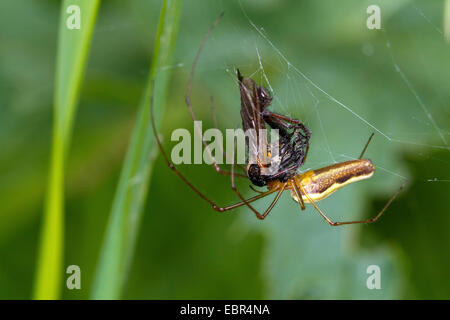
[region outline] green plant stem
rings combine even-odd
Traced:
[[[182,0],[168,0],[163,2],[160,15],[152,63],[148,80],[139,108],[136,122],[121,174],[113,204],[94,280],[92,299],[117,299],[121,297],[124,285],[133,256],[134,249],[148,188],[152,162],[150,155],[154,146],[154,139],[150,124],[150,104],[151,86],[154,85],[154,102],[156,118],[160,119],[165,101],[169,77],[171,73],[171,68],[163,68],[171,64],[173,52],[175,45],[181,11]]]
[[[443,23],[444,35],[447,41],[450,42],[450,0],[445,0],[444,4],[444,8],[443,13],[444,11],[443,19]]]
[[[75,112],[79,97],[81,84],[86,64],[92,32],[95,24],[99,2],[98,0],[67,0],[62,3],[59,30],[55,81],[54,102],[54,112],[53,135],[47,195],[46,197],[41,235],[33,295],[34,299],[60,299],[62,277],[64,270],[63,266],[64,244],[64,179],[65,161],[70,142]],[[68,18],[73,12],[66,12],[67,8],[72,5],[79,6],[81,22],[80,29],[69,29],[66,24]]]

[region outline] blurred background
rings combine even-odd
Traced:
[[[204,47],[195,73],[191,99],[197,116],[205,128],[213,126],[209,100],[212,95],[219,129],[240,127],[240,98],[235,76],[236,68],[271,90],[275,98],[271,110],[302,120],[312,131],[309,156],[301,171],[358,157],[370,133],[376,133],[366,153],[378,169],[372,179],[344,188],[318,205],[335,221],[369,218],[375,215],[407,177],[410,183],[377,223],[332,228],[309,206],[302,213],[286,192],[266,220],[260,221],[246,208],[223,214],[216,213],[169,170],[160,156],[156,158],[135,252],[123,297],[130,299],[450,299],[450,237],[450,43],[446,38],[445,1],[331,1],[250,0],[216,1],[185,0],[173,62],[168,68],[172,72],[165,114],[161,124],[165,150],[171,151],[170,133],[177,128],[194,129],[184,99],[190,69],[201,40],[222,10],[225,15]],[[104,0],[100,6],[80,98],[66,172],[65,232],[65,265],[78,264],[82,271],[82,290],[63,290],[64,299],[89,299],[108,217],[151,61],[161,1],[139,0],[126,1]],[[48,172],[52,130],[53,93],[60,1],[12,1],[0,3],[0,299],[31,299]],[[236,202],[229,180],[206,165],[182,165],[178,168],[214,201],[224,205]],[[366,8],[374,3],[381,7],[381,30],[368,30]],[[381,290],[369,290],[366,284],[370,264],[381,268]],[[245,195],[252,196],[247,180],[238,185]],[[262,210],[268,205],[269,199],[258,202],[257,207]]]

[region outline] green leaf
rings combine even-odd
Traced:
[[[54,96],[54,127],[50,166],[49,180],[40,244],[34,292],[34,299],[58,299],[60,295],[63,270],[64,239],[64,179],[65,161],[70,142],[74,117],[79,96],[81,83],[85,68],[93,29],[95,24],[99,2],[90,0],[78,1],[65,0],[61,8]],[[81,24],[79,29],[69,29],[66,24],[66,20],[73,12],[66,12],[70,5],[77,5],[80,10]]]
[[[151,158],[151,154],[154,147],[154,139],[150,124],[150,104],[151,86],[153,85],[155,113],[156,119],[160,119],[165,101],[169,77],[171,73],[171,68],[163,68],[171,63],[175,44],[182,4],[182,0],[168,0],[163,2],[161,10],[152,63],[148,81],[139,108],[136,122],[121,174],[120,180],[116,191],[97,270],[95,275],[92,299],[117,299],[121,297],[122,291],[132,259],[136,240],[149,183],[149,179],[153,162]]]

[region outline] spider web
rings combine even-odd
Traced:
[[[381,30],[366,32],[371,37],[370,32],[377,33],[385,46],[376,48],[383,57],[385,63],[389,63],[392,71],[389,75],[397,81],[399,99],[406,97],[402,104],[409,104],[408,110],[409,116],[403,118],[397,128],[391,128],[382,117],[371,117],[370,109],[380,107],[373,103],[362,102],[358,104],[347,102],[346,97],[315,80],[313,72],[307,72],[290,60],[276,44],[261,25],[257,25],[248,14],[242,2],[239,3],[243,17],[248,23],[248,29],[242,32],[241,46],[257,63],[247,76],[254,78],[269,89],[275,98],[271,108],[276,112],[299,118],[315,130],[311,148],[310,160],[304,170],[349,159],[355,159],[359,153],[347,151],[354,148],[335,148],[336,143],[332,137],[336,133],[329,121],[338,112],[344,119],[343,123],[356,127],[357,134],[348,134],[342,139],[362,149],[365,140],[351,139],[357,136],[366,137],[373,131],[376,135],[376,139],[383,141],[386,151],[396,153],[400,150],[411,150],[410,146],[417,150],[437,149],[450,150],[448,139],[450,132],[436,120],[448,116],[448,104],[442,100],[442,94],[436,93],[441,99],[437,105],[435,99],[429,103],[430,98],[423,95],[408,74],[416,71],[407,69],[397,59],[395,50],[396,44],[391,41],[388,29],[385,25]],[[388,161],[378,161],[377,168],[390,175],[405,179],[408,173],[392,164],[392,158]],[[437,36],[436,41],[443,41],[442,31],[417,5],[411,4],[412,10],[426,22],[425,27],[429,27]],[[418,60],[419,68],[427,68],[422,59],[435,59],[429,51],[423,50],[422,56],[413,57]],[[235,62],[230,62],[225,69],[235,83]],[[449,179],[440,179],[435,177],[427,180],[445,182]],[[396,112],[384,109],[383,111],[387,117]],[[370,78],[365,87],[371,87]],[[376,155],[370,154],[369,150],[370,157],[376,160]],[[375,45],[369,45],[369,52]],[[366,53],[369,58],[374,53]],[[371,63],[371,59],[367,59],[367,64]],[[265,69],[271,69],[270,73]],[[430,56],[424,58],[425,54]]]

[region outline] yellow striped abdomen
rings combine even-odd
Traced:
[[[370,178],[374,174],[375,168],[370,159],[361,159],[342,162],[329,166],[315,170],[311,170],[299,175],[294,178],[295,183],[304,190],[313,201],[319,201],[327,197],[339,189],[351,183]],[[293,190],[291,190],[291,197],[298,202],[298,198]],[[305,203],[309,201],[307,197],[302,194],[302,198]]]

